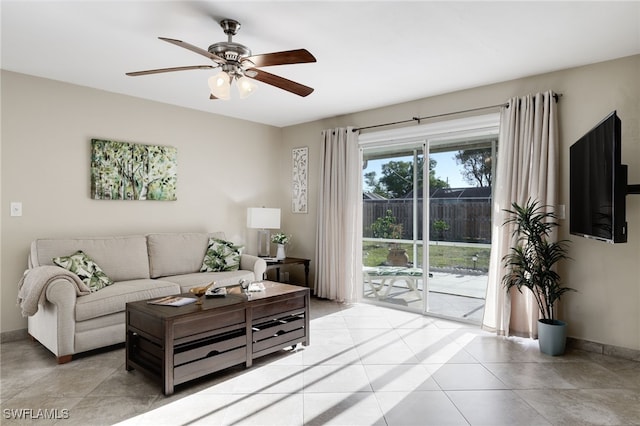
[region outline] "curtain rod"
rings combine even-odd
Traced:
[[[463,110],[422,117],[412,117],[411,119],[387,123],[380,124],[357,128],[352,129],[353,132],[369,129],[388,126],[413,122],[417,122],[419,125],[421,120],[442,117],[446,116],[478,111],[482,110],[498,108],[503,107],[508,107],[510,103],[503,103],[499,104]],[[557,103],[562,94],[555,94],[554,92],[553,97]]]

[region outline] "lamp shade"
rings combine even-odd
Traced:
[[[242,100],[250,95],[257,89],[257,85],[253,81],[248,78],[243,76],[237,79],[237,87]]]
[[[268,229],[280,229],[280,220],[281,210],[277,208],[247,208],[247,228]]]
[[[208,79],[208,84],[212,95],[220,99],[226,100],[230,98],[230,79],[229,75],[225,72],[221,72],[213,76]]]

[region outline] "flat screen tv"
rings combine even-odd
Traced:
[[[615,110],[570,147],[570,234],[612,243],[623,243],[627,241],[626,207],[627,183],[627,166],[621,163],[621,122]]]

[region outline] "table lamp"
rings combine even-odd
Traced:
[[[280,220],[281,210],[277,208],[247,208],[247,228],[258,229],[258,256],[263,257],[268,257],[270,254],[270,234],[269,229],[280,229]]]

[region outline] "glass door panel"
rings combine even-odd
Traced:
[[[423,312],[425,304],[424,290],[425,276],[428,272],[424,265],[425,254],[423,249],[426,238],[423,231],[424,215],[424,179],[427,174],[425,170],[425,142],[398,145],[362,148],[363,168],[362,174],[363,182],[363,287],[362,299],[372,302]]]
[[[431,144],[429,154],[432,171],[430,180],[429,201],[429,266],[430,276],[428,289],[429,303],[427,311],[432,314],[477,323],[481,322],[484,308],[491,238],[491,213],[492,179],[494,175],[497,138],[493,135],[450,142]]]

